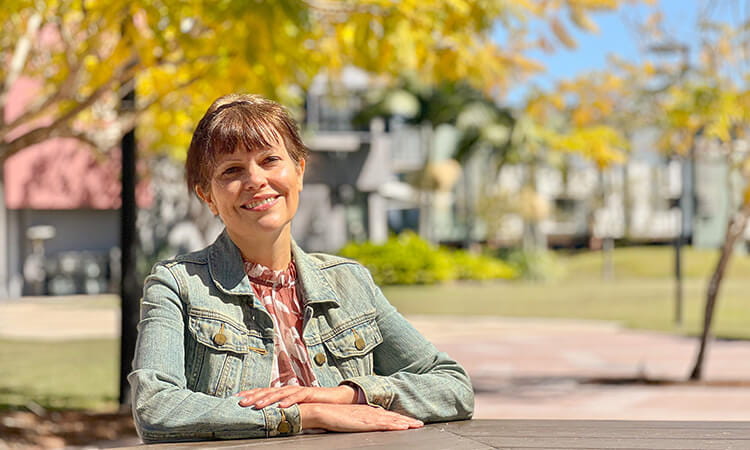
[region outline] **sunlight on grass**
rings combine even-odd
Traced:
[[[648,247],[629,247],[616,249],[614,253],[614,266],[615,278],[623,279],[634,278],[674,278],[674,249],[669,246],[650,246]],[[559,259],[565,270],[565,279],[594,279],[601,278],[604,256],[602,252],[586,252],[569,255],[561,254]],[[708,280],[712,273],[719,256],[719,250],[713,249],[695,249],[686,246],[683,250],[683,277]],[[726,277],[739,279],[746,278],[750,271],[750,259],[748,255],[735,252],[730,262]]]
[[[566,280],[541,284],[522,282],[459,284],[436,286],[390,286],[383,289],[389,300],[404,314],[491,315],[513,317],[565,318],[616,321],[628,327],[672,332],[691,335],[697,335],[702,328],[705,288],[705,280],[686,280],[684,287],[684,322],[682,328],[674,325],[674,281],[663,279],[635,279],[612,281],[598,280]],[[715,314],[713,330],[716,336],[727,338],[750,338],[750,309],[747,302],[747,294],[750,290],[750,280],[726,280]]]
[[[119,340],[113,339],[83,340],[51,342],[0,339],[0,408],[24,407],[31,401],[47,409],[112,409],[116,407],[119,375]]]

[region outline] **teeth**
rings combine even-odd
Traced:
[[[245,205],[245,208],[250,209],[266,204],[270,203],[275,200],[275,197],[270,197],[263,200]]]

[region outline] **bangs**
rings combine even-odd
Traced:
[[[238,107],[230,108],[217,112],[217,117],[207,134],[207,145],[210,150],[209,155],[212,163],[216,161],[218,155],[231,154],[240,149],[247,151],[266,148],[276,145],[284,141],[277,128],[277,124],[272,123],[272,115],[254,113],[246,110],[247,106],[243,105]]]

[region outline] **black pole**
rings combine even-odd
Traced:
[[[691,233],[690,226],[690,220],[692,213],[689,203],[690,184],[692,183],[688,169],[688,163],[684,157],[679,157],[681,180],[681,189],[677,207],[679,215],[677,231],[674,242],[675,250],[675,297],[674,322],[676,326],[681,327],[683,324],[683,313],[684,295],[682,269],[682,247],[685,245],[687,236]]]
[[[675,278],[675,304],[674,319],[676,327],[682,326],[683,322],[683,300],[684,296],[683,291],[682,268],[682,258],[683,232],[682,217],[684,214],[682,207],[678,208],[680,216],[680,219],[676,236],[674,242],[674,254],[675,258],[674,262]]]
[[[127,376],[131,369],[137,334],[136,328],[139,312],[140,285],[136,273],[136,202],[135,198],[136,176],[136,146],[135,129],[133,128],[124,135],[121,142],[121,152],[122,156],[120,233],[121,265],[120,291],[121,301],[121,332],[119,400],[120,405],[129,404],[130,393]],[[122,99],[121,112],[125,114],[132,114],[135,110],[135,90],[131,89]]]

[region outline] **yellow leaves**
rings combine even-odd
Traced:
[[[595,22],[592,21],[588,15],[582,8],[573,6],[570,11],[570,18],[573,23],[577,26],[582,29],[594,33],[598,33],[599,29]]]
[[[408,71],[425,82],[464,79],[488,92],[500,92],[516,78],[541,69],[541,65],[524,54],[535,43],[552,48],[550,32],[544,27],[545,40],[527,39],[528,19],[534,16],[549,24],[558,40],[571,48],[575,43],[569,29],[575,27],[593,32],[596,28],[588,13],[617,5],[616,0],[523,0],[505,1],[455,0],[362,0],[309,2],[260,0],[211,2],[204,0],[8,0],[12,6],[27,12],[43,4],[48,21],[55,21],[75,38],[73,48],[58,48],[35,73],[45,77],[45,92],[55,92],[67,75],[82,67],[83,74],[72,91],[76,99],[111,81],[117,70],[138,55],[138,97],[158,103],[144,115],[143,124],[150,146],[183,147],[192,122],[212,98],[233,90],[257,92],[279,97],[293,85],[299,92],[321,71],[335,72],[353,64],[375,75],[394,76]],[[4,15],[0,10],[0,25],[12,22],[16,25],[2,27],[0,45],[22,33],[23,14]],[[612,109],[605,102],[583,101],[591,106],[580,110],[578,124],[588,124]],[[553,95],[538,104],[538,115],[570,108],[563,95]],[[492,32],[501,25],[513,36],[506,43],[498,43]],[[619,89],[613,80],[608,88]]]
[[[567,0],[570,6],[576,8],[583,8],[591,10],[609,10],[617,8],[618,0]]]
[[[692,144],[692,137],[702,131],[704,136],[717,139],[723,142],[730,142],[736,138],[739,129],[745,126],[750,118],[746,97],[742,92],[727,88],[722,89],[717,86],[695,85],[674,86],[669,90],[667,99],[663,104],[663,116],[664,138],[662,142],[666,149],[683,152],[690,148],[685,143]]]
[[[593,162],[600,168],[605,168],[625,161],[629,144],[623,133],[636,122],[630,115],[637,114],[622,107],[631,99],[633,86],[621,76],[614,73],[603,72],[589,74],[572,79],[562,81],[550,92],[538,93],[528,100],[525,111],[526,115],[536,123],[536,135],[540,137],[543,146],[553,151],[577,154]]]
[[[86,70],[90,72],[94,71],[98,66],[99,65],[99,61],[97,57],[93,55],[89,54],[84,57],[83,63]]]
[[[584,126],[592,122],[594,117],[593,110],[590,108],[582,108],[580,107],[573,110],[572,115],[572,119],[573,125],[577,127]]]
[[[447,5],[461,15],[467,15],[471,13],[471,9],[470,2],[463,0],[446,0]]]
[[[655,65],[651,62],[650,61],[646,61],[642,66],[643,73],[648,77],[652,77],[657,74],[657,71]]]
[[[566,133],[556,133],[552,132],[547,135],[547,142],[551,149],[571,153],[577,153],[596,163],[599,168],[605,168],[616,163],[621,163],[625,161],[625,152],[629,145],[626,139],[615,129],[609,126],[601,125],[586,127],[574,128]]]
[[[355,23],[348,23],[339,28],[338,35],[340,40],[345,46],[352,47],[355,45]]]
[[[565,106],[565,100],[561,92],[551,93],[548,97],[547,95],[547,100],[554,109],[562,110]]]
[[[564,26],[561,21],[556,18],[552,18],[550,21],[550,27],[554,34],[560,42],[564,45],[569,48],[575,48],[577,44]]]

